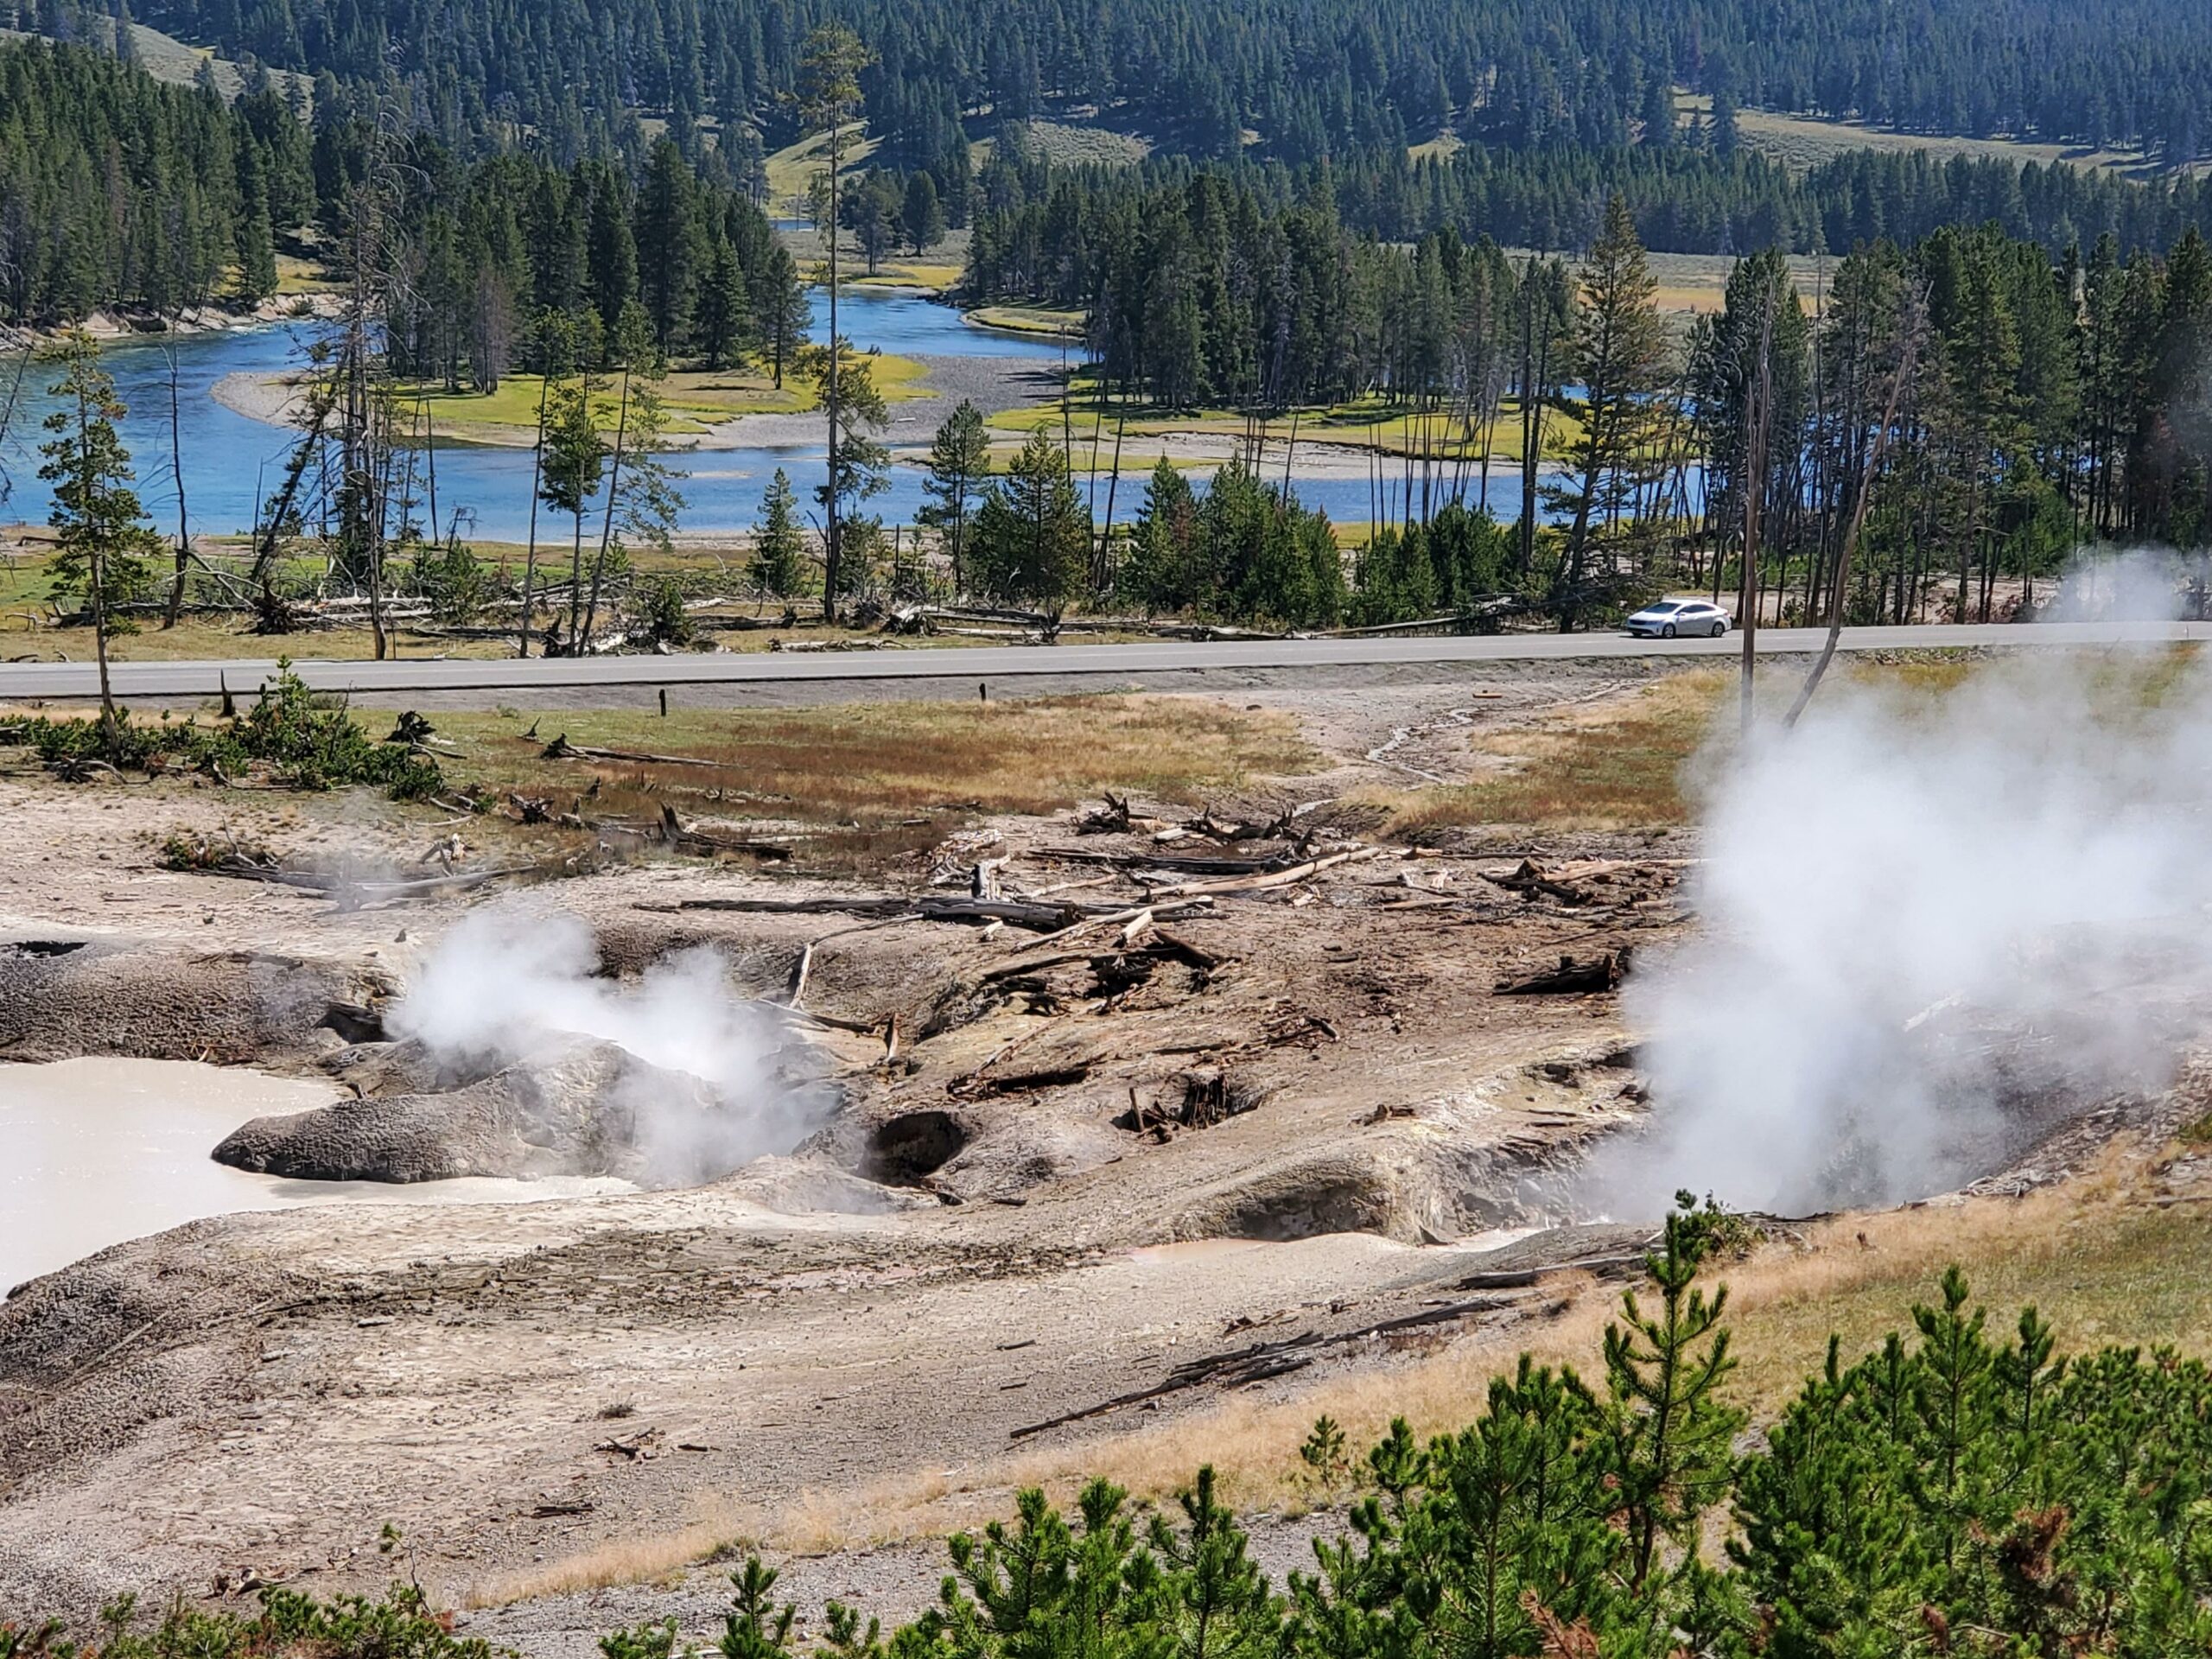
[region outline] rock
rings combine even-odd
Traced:
[[[940,1202],[932,1193],[878,1183],[822,1160],[792,1157],[766,1157],[752,1161],[720,1185],[722,1189],[781,1215],[822,1213],[870,1215],[910,1209],[937,1209]]]
[[[216,1160],[242,1169],[304,1179],[411,1182],[467,1177],[613,1176],[656,1185],[697,1177],[695,1169],[656,1166],[661,1147],[680,1143],[687,1154],[714,1146],[720,1130],[731,1147],[742,1147],[745,1114],[720,1103],[699,1079],[643,1063],[612,1044],[581,1040],[550,1056],[511,1066],[444,1092],[374,1094],[308,1112],[255,1119],[228,1136],[213,1152]],[[435,1080],[435,1070],[422,1053],[394,1052],[365,1058],[359,1070],[372,1077]]]
[[[327,1039],[321,1028],[333,1005],[366,1001],[368,988],[340,963],[245,950],[195,954],[121,946],[101,939],[86,942],[33,938],[0,941],[0,1058],[31,1062],[99,1055],[271,1065],[314,1056]]]

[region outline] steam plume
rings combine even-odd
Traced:
[[[759,1007],[732,994],[722,955],[708,946],[680,952],[648,969],[633,988],[598,976],[598,950],[590,928],[574,914],[530,915],[500,907],[466,918],[442,939],[387,1022],[397,1034],[419,1039],[443,1063],[479,1071],[547,1058],[575,1038],[610,1042],[645,1065],[699,1080],[714,1104],[702,1110],[696,1091],[653,1084],[648,1073],[626,1086],[618,1104],[632,1111],[648,1179],[658,1185],[712,1179],[760,1155],[787,1151],[819,1123],[827,1103],[813,1091],[789,1086],[777,1073],[778,1028]]]
[[[2212,671],[2161,655],[2040,652],[1981,669],[1944,701],[1834,681],[1794,736],[1765,736],[1734,760],[1712,756],[1704,863],[1693,881],[1698,936],[1630,988],[1629,1014],[1647,1039],[1656,1107],[1649,1131],[1599,1159],[1592,1172],[1598,1203],[1626,1212],[1649,1214],[1681,1186],[1783,1213],[1893,1201],[1947,1190],[2000,1166],[2088,1099],[2164,1083],[2198,1024],[2212,976],[2212,859],[2205,855],[2212,770]]]

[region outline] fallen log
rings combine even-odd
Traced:
[[[1492,994],[1503,996],[1602,994],[1616,990],[1628,972],[1631,956],[1630,947],[1616,951],[1607,951],[1581,961],[1562,953],[1555,968],[1518,978],[1498,981]]]
[[[743,853],[769,861],[787,861],[794,856],[794,849],[783,843],[761,841],[736,832],[724,832],[713,826],[683,821],[672,804],[664,803],[659,825],[664,842],[682,850]]]
[[[1061,903],[1001,899],[995,899],[959,897],[925,897],[915,902],[917,917],[931,920],[997,920],[1044,932],[1061,929],[1081,920],[1091,908],[1071,901]]]
[[[682,899],[671,906],[639,905],[637,908],[658,911],[701,910],[771,914],[817,914],[841,913],[932,921],[995,921],[1041,931],[1056,930],[1065,932],[1096,923],[1133,920],[1140,910],[1068,900],[982,899],[950,895],[847,894],[792,899],[715,898]],[[1203,906],[1158,912],[1169,918],[1205,913]]]
[[[1116,920],[1126,920],[1132,927],[1140,918],[1150,918],[1152,938],[1137,954],[1178,960],[1204,973],[1221,967],[1224,960],[1157,927],[1160,920],[1185,919],[1210,915],[1210,907],[1203,904],[1154,909],[1149,907],[1110,917],[1096,917],[1052,938],[1056,941],[1078,931]],[[1092,947],[1023,957],[993,967],[982,973],[978,983],[989,984],[1079,962],[1096,962],[1102,954]]]
[[[842,913],[894,917],[907,913],[914,901],[901,894],[861,894],[857,895],[831,895],[794,899],[713,898],[682,899],[672,905],[639,905],[636,908],[655,911],[702,911],[796,915]]]
[[[581,760],[634,764],[719,768],[726,763],[705,757],[662,754],[596,747],[571,743],[563,733],[543,748],[541,758],[550,760]]]
[[[1355,849],[1295,864],[1269,873],[1210,882],[1192,882],[1156,889],[1152,897],[1155,899],[1203,895],[1222,895],[1265,890],[1303,881],[1328,868],[1378,855],[1380,849],[1370,847]]]
[[[1267,853],[1242,855],[1177,855],[1152,851],[1118,853],[1074,848],[1051,847],[1037,849],[1032,856],[1102,866],[1127,870],[1159,870],[1181,874],[1224,877],[1269,872],[1287,868],[1294,856],[1287,848]]]

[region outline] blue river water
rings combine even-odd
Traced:
[[[231,374],[271,375],[295,365],[313,324],[185,336],[177,341],[183,480],[194,534],[226,534],[250,531],[264,497],[277,486],[292,434],[231,410],[213,397],[215,384]],[[1056,343],[970,326],[956,309],[909,293],[855,289],[842,301],[841,325],[858,347],[902,354],[1027,359],[1058,368],[1061,350]],[[683,452],[671,458],[685,501],[683,531],[715,534],[751,528],[774,471],[785,470],[808,507],[824,472],[820,443]],[[168,362],[162,343],[125,340],[104,353],[128,412],[120,432],[137,466],[140,500],[156,528],[168,534],[176,525],[176,483],[171,460]],[[442,522],[461,508],[464,532],[488,539],[521,540],[530,522],[532,461],[528,450],[440,444],[435,453],[436,487]],[[37,478],[41,421],[54,404],[34,364],[0,449],[0,522],[45,523],[52,505],[48,488]],[[1297,497],[1341,523],[1365,523],[1376,517],[1376,486],[1366,475],[1294,478]],[[912,523],[923,502],[919,469],[902,464],[891,468],[889,489],[868,504],[888,523]],[[1517,517],[1521,504],[1518,474],[1494,466],[1488,506],[1501,519]],[[1123,475],[1113,502],[1116,520],[1128,523],[1142,500],[1142,467]],[[1406,516],[1402,471],[1382,485],[1392,496],[1391,518]],[[1095,515],[1105,514],[1109,484],[1100,475],[1091,500]],[[14,381],[13,360],[0,365],[0,404]],[[898,445],[926,441],[927,430],[893,430]],[[816,334],[826,334],[826,302],[816,296]],[[559,534],[541,522],[541,536]],[[1079,470],[1079,487],[1093,490]]]

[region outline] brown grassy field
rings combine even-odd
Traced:
[[[1318,760],[1287,715],[1234,710],[1203,698],[1107,696],[983,702],[899,702],[781,710],[676,709],[665,718],[639,710],[533,713],[522,709],[441,716],[439,732],[460,749],[448,773],[474,785],[552,797],[559,806],[590,788],[596,814],[653,818],[671,804],[688,821],[739,812],[765,821],[747,833],[792,849],[792,867],[850,874],[934,847],[950,830],[992,814],[1053,814],[1108,790],[1179,801],[1242,790],[1257,779],[1310,771]],[[545,760],[543,751],[557,734],[585,747],[693,758],[705,766]]]

